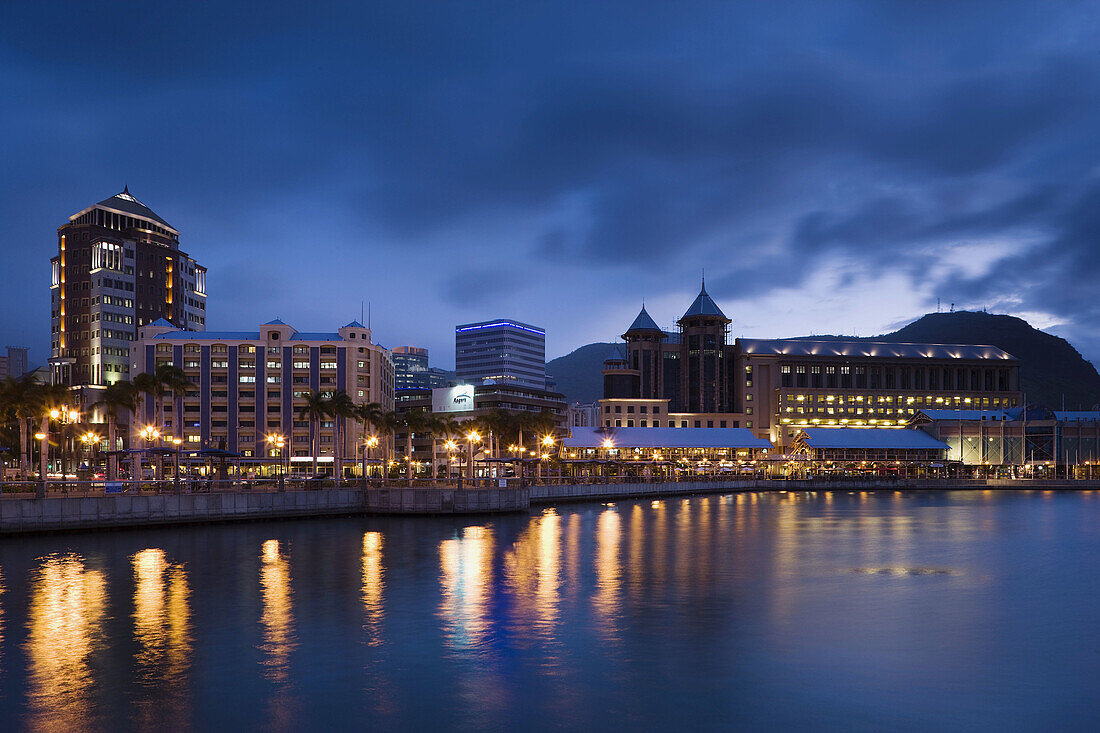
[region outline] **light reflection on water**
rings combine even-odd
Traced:
[[[141,690],[134,700],[134,717],[136,726],[146,730],[167,722],[180,720],[189,708],[190,665],[192,650],[188,585],[186,571],[179,564],[168,564],[163,549],[149,548],[136,553],[132,559],[134,580],[133,613],[135,650],[134,661],[136,681]]]
[[[1096,727],[1100,722],[1089,681],[1100,676],[1100,579],[1100,503],[1094,493],[913,493],[889,491],[756,493],[564,506],[474,522],[451,518],[357,518],[38,538],[0,544],[0,730],[218,728],[579,729],[604,719],[624,728],[794,728],[871,729]]]
[[[50,555],[42,559],[31,577],[27,636],[29,724],[31,728],[44,731],[71,731],[83,728],[93,716],[93,695],[96,684],[91,658],[102,646],[102,626],[106,609],[106,578],[101,571],[88,568],[79,555]]]

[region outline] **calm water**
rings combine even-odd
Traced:
[[[375,729],[398,730],[553,729],[719,729],[742,728],[1025,730],[1096,729],[1100,716],[1100,493],[861,493],[761,494],[577,505],[491,520],[368,518],[261,523],[0,540],[0,729]]]

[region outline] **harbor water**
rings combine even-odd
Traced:
[[[0,538],[0,729],[5,730],[752,730],[1047,730],[1100,728],[1100,492],[1037,491],[740,493],[659,500],[574,504],[490,517],[375,517],[329,518]]]

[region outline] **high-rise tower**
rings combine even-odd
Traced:
[[[681,408],[688,412],[719,413],[729,412],[732,408],[728,388],[729,378],[725,349],[728,333],[728,327],[731,322],[707,293],[704,279],[699,295],[678,322],[681,334],[680,398],[683,404]]]
[[[180,329],[205,331],[206,269],[179,248],[179,232],[126,190],[80,211],[58,229],[58,254],[51,261],[52,338],[50,362],[53,382],[73,386],[100,386],[128,377],[130,347],[138,327],[161,318]]]

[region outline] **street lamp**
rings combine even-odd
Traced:
[[[175,445],[175,462],[174,481],[176,492],[179,493],[180,489],[180,447],[183,441],[178,437],[173,437],[171,442]]]
[[[148,443],[150,444],[160,439],[160,433],[159,429],[153,426],[146,426],[139,431],[139,436]],[[134,479],[135,485],[139,485],[141,478],[141,465],[140,454],[135,454],[136,458],[135,462],[136,468]]]
[[[480,442],[481,438],[480,434],[476,431],[470,431],[467,435],[467,478],[472,481],[473,477],[473,448],[474,444]]]
[[[90,470],[94,473],[95,455],[95,446],[99,444],[101,437],[92,431],[88,431],[80,436],[81,441],[90,455],[88,465]]]

